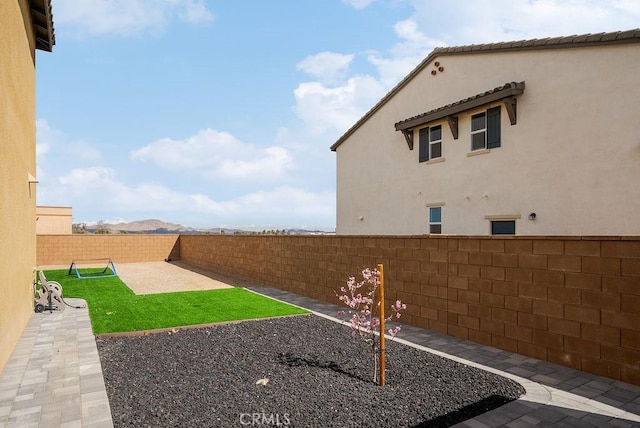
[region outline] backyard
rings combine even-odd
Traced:
[[[68,270],[46,271],[46,279],[62,283],[65,297],[86,299],[94,334],[98,334],[132,332],[235,321],[239,320],[303,314],[308,311],[267,298],[242,288],[230,288],[196,291],[136,295],[118,276],[80,278],[68,274]]]
[[[118,277],[82,279],[69,275],[67,270],[46,271],[47,279],[63,283],[65,297],[78,297],[86,300],[97,343],[114,426],[239,426],[257,422],[264,425],[302,426],[450,426],[518,398],[525,392],[520,385],[508,379],[397,343],[387,344],[387,385],[383,389],[372,381],[372,355],[368,346],[353,338],[347,326],[322,318],[303,309],[268,298],[243,288],[232,288],[137,295]]]

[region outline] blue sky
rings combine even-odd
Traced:
[[[37,145],[38,205],[72,206],[74,222],[131,221],[153,218],[194,227],[283,228],[297,227],[335,229],[335,153],[328,148],[435,47],[626,30],[640,26],[640,2],[633,0],[239,0],[52,0],[56,44],[52,53],[37,52]]]

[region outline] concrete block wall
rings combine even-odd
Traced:
[[[168,257],[200,267],[332,303],[338,303],[336,293],[350,275],[355,275],[363,268],[384,264],[387,304],[398,298],[409,305],[401,320],[409,324],[631,383],[640,384],[640,237],[513,237],[441,236],[295,236],[202,235],[41,235],[37,237],[37,265],[67,265],[73,260],[110,258],[116,263],[161,261]]]
[[[122,263],[161,261],[169,257],[173,259],[179,259],[179,235],[106,234],[101,235],[79,234],[75,235],[37,235],[37,266],[64,265],[69,266],[72,260],[111,259],[115,264]]]
[[[349,276],[381,262],[385,267],[386,295],[390,302],[398,298],[409,304],[407,314],[401,319],[406,323],[631,383],[640,384],[640,237],[525,237],[403,236],[183,236],[179,239],[181,259],[187,263],[325,301],[337,303],[336,292]]]

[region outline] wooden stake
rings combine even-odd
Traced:
[[[381,387],[385,387],[385,323],[384,325],[385,318],[384,309],[385,305],[384,300],[384,272],[382,264],[378,264],[377,267],[379,274],[380,283],[379,290],[379,303],[380,301],[379,311],[380,323],[379,321],[380,330],[379,334],[380,342],[380,374],[379,378]]]

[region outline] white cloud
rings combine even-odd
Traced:
[[[343,0],[344,3],[358,10],[363,9],[367,7],[377,0]]]
[[[72,140],[63,132],[55,128],[45,119],[38,119],[36,122],[37,156],[41,158],[55,147],[56,153],[62,153],[72,159],[76,160],[98,160],[102,158],[102,153],[98,148],[83,140]]]
[[[242,196],[237,201],[238,207],[243,210],[248,210],[254,212],[264,212],[270,216],[275,215],[275,219],[279,216],[289,216],[293,214],[297,216],[309,217],[326,218],[335,215],[335,192],[323,191],[317,193],[302,189],[289,186],[283,186],[267,191],[261,191]]]
[[[408,19],[394,24],[394,31],[400,41],[391,47],[387,55],[383,56],[377,53],[373,53],[368,56],[368,60],[377,67],[380,79],[389,88],[395,85],[405,76],[433,49],[444,44],[442,41],[430,38],[420,31],[418,24],[412,19]]]
[[[199,24],[212,22],[214,19],[214,15],[208,10],[204,1],[200,0],[185,0],[178,13],[179,18],[184,22],[191,24]]]
[[[393,28],[400,41],[391,47],[385,55],[373,51],[366,59],[377,68],[377,75],[357,75],[349,78],[341,85],[337,77],[343,78],[355,55],[339,54],[325,52],[306,58],[298,64],[298,68],[318,78],[320,81],[300,83],[294,92],[296,103],[294,110],[298,116],[310,129],[316,135],[331,130],[344,132],[352,125],[427,55],[429,51],[438,46],[438,41],[424,35],[413,20],[409,19],[397,23]]]
[[[237,196],[227,200],[217,201],[202,193],[183,193],[172,190],[163,185],[148,183],[132,186],[118,180],[115,171],[110,168],[97,166],[88,168],[76,168],[60,178],[54,185],[46,186],[41,190],[50,198],[57,200],[82,200],[84,206],[89,206],[106,215],[129,216],[136,216],[140,219],[149,218],[179,218],[192,221],[188,225],[198,224],[212,227],[223,223],[240,225],[253,223],[264,224],[276,224],[282,227],[289,226],[301,219],[321,224],[322,219],[331,218],[335,212],[335,193],[327,191],[315,192],[290,186],[284,186]],[[85,219],[80,221],[95,221],[99,219]]]
[[[309,56],[297,64],[297,68],[312,76],[319,78],[322,82],[333,83],[342,79],[348,71],[350,64],[354,57],[354,54],[348,55],[325,51],[315,55]]]
[[[92,167],[90,168],[79,168],[73,169],[65,176],[59,177],[59,183],[73,189],[73,188],[84,189],[94,187],[100,187],[104,184],[113,182],[112,178],[114,174],[112,169],[105,167]]]
[[[479,0],[472,2],[464,0],[451,0],[445,3],[425,0],[411,0],[415,10],[412,18],[423,32],[445,41],[445,45],[462,45],[560,36],[576,34],[616,31],[636,28],[640,19],[640,2],[629,0],[617,0],[605,2],[598,0]]]
[[[72,140],[63,132],[57,129],[53,126],[45,119],[38,119],[36,122],[36,138],[37,142],[36,146],[37,168],[38,177],[46,177],[49,170],[55,169],[57,165],[56,160],[63,158],[69,162],[98,161],[102,159],[102,153],[98,148],[83,140]]]
[[[210,179],[269,181],[281,178],[292,168],[293,160],[288,151],[282,147],[274,146],[265,148],[243,143],[227,132],[221,132],[210,129],[205,129],[192,136],[182,140],[176,140],[169,138],[163,138],[132,152],[131,156],[132,160],[152,162],[162,168],[173,171],[184,171],[197,174]]]
[[[319,82],[302,83],[295,89],[294,93],[296,100],[295,112],[312,133],[321,133],[330,130],[345,131],[367,111],[386,91],[383,85],[373,77],[364,75],[350,78],[344,86],[330,87],[326,86]]]
[[[273,175],[278,176],[283,175],[285,171],[291,168],[293,160],[287,150],[281,147],[274,147],[263,148],[263,157],[248,160],[226,159],[220,164],[218,169],[209,172],[208,175],[214,178],[218,177],[241,180],[254,179],[263,179]]]
[[[36,122],[36,138],[37,142],[36,147],[36,156],[41,157],[50,151],[52,144],[55,145],[56,141],[59,141],[62,137],[62,133],[50,126],[50,125],[46,119],[38,119]]]
[[[161,31],[173,16],[189,24],[195,24],[211,22],[214,18],[213,14],[208,10],[203,0],[56,0],[53,11],[56,28],[68,29],[79,36],[93,36],[110,35],[127,36],[139,34],[146,31],[157,32]]]

